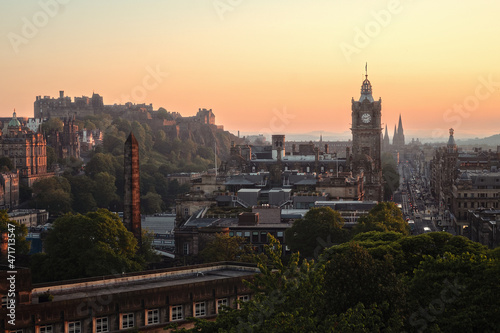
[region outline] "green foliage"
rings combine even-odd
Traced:
[[[382,175],[384,182],[384,199],[389,201],[394,192],[399,188],[399,183],[400,177],[397,165],[391,153],[385,153],[381,155],[382,171]]]
[[[371,231],[380,231],[384,232],[389,231],[393,231],[398,232],[404,235],[409,235],[409,230],[408,225],[404,219],[401,210],[392,202],[380,202],[370,210],[369,214],[362,216],[358,219],[358,223],[354,229],[354,234],[356,234]]]
[[[115,175],[116,165],[117,167],[117,162],[113,156],[108,154],[96,153],[87,164],[85,168],[85,174],[93,179],[94,179],[97,174],[102,173],[107,173],[110,175]],[[124,140],[122,143],[122,151],[124,146]]]
[[[246,240],[241,237],[236,237],[221,233],[217,233],[214,238],[209,241],[203,248],[200,254],[204,261],[205,262],[230,261],[248,261],[253,252],[251,248],[246,246]]]
[[[303,219],[299,219],[294,222],[293,226],[286,231],[287,244],[294,252],[298,251],[303,257],[314,257],[315,251],[321,243],[327,241],[333,244],[344,242],[347,238],[347,232],[342,228],[344,221],[339,212],[333,210],[329,207],[319,207],[310,209],[306,214]]]
[[[71,187],[67,179],[63,177],[51,177],[38,180],[33,185],[33,193],[35,197],[34,200],[37,208],[48,209],[50,216],[57,216],[71,211],[72,200],[71,199]]]
[[[324,255],[322,259],[326,260],[325,275],[325,283],[327,308],[337,314],[343,313],[354,307],[359,303],[372,307],[373,305],[383,306],[382,312],[385,323],[400,313],[404,305],[404,290],[403,285],[396,275],[391,258],[385,258],[381,260],[374,259],[369,252],[356,243],[350,242],[344,251],[330,255]]]
[[[14,246],[16,254],[28,254],[30,247],[30,243],[26,239],[28,231],[26,226],[18,223],[10,219],[8,215],[6,210],[0,210],[0,233],[11,233],[12,227],[14,227],[14,231],[15,245]],[[2,262],[5,263],[8,258],[6,257],[2,257]],[[9,223],[10,227],[11,230],[9,230]]]
[[[47,167],[49,171],[56,162],[57,164],[57,156],[53,147],[47,145],[46,147],[47,163]]]
[[[500,305],[500,287],[497,280],[500,275],[500,262],[497,250],[489,250],[459,236],[446,235],[442,233],[430,233],[418,236],[408,236],[395,232],[372,232],[354,236],[359,243],[352,242],[334,246],[326,250],[318,263],[305,260],[301,262],[297,253],[292,254],[287,263],[282,262],[282,247],[272,236],[266,250],[266,256],[257,260],[260,271],[248,284],[254,292],[251,301],[240,304],[240,310],[228,308],[221,312],[215,321],[195,319],[195,328],[179,330],[175,332],[401,332],[498,332],[500,321],[497,310]],[[406,261],[415,259],[420,256],[416,267]]]
[[[59,218],[54,222],[53,227],[48,233],[45,243],[46,254],[33,257],[32,270],[35,281],[50,281],[113,274],[138,270],[143,267],[136,257],[137,242],[132,233],[127,231],[119,217],[105,209],[100,209],[95,212],[90,212],[85,215],[77,214],[67,214]]]
[[[428,256],[421,262],[412,279],[408,280],[411,312],[409,319],[409,326],[413,329],[422,331],[433,326],[439,328],[441,332],[497,332],[500,325],[500,319],[494,309],[498,309],[500,305],[500,287],[497,282],[500,271],[500,261],[496,259],[490,259],[483,255],[464,253],[458,255],[446,253],[441,257]]]
[[[97,204],[95,199],[92,193],[94,193],[96,188],[96,183],[89,177],[85,175],[74,176],[70,175],[64,176],[67,178],[71,186],[71,192],[73,199],[73,210],[78,213],[82,213],[83,214],[89,211],[93,211],[97,208]]]
[[[41,127],[42,131],[43,132],[47,134],[53,131],[63,132],[63,124],[62,120],[58,118],[53,117],[43,122]]]
[[[162,211],[162,202],[163,204],[162,198],[160,195],[154,192],[149,192],[145,195],[141,197],[141,211],[145,214],[153,214],[158,213]]]
[[[119,199],[118,195],[116,194],[115,177],[107,172],[101,172],[96,174],[94,178],[95,184],[95,190],[93,194],[98,207],[101,208],[109,208],[111,202]]]

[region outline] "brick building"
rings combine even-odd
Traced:
[[[32,285],[30,270],[17,268],[16,281],[15,327],[8,323],[10,310],[7,306],[7,295],[9,288],[9,275],[7,267],[0,268],[0,294],[3,306],[0,310],[0,330],[9,333],[27,333],[72,332],[89,333],[124,332],[134,328],[142,332],[166,332],[162,329],[170,323],[177,323],[182,327],[188,317],[211,318],[216,316],[221,306],[237,307],[237,301],[250,300],[252,292],[243,280],[252,280],[258,270],[254,265],[239,263],[222,262],[217,263],[124,274],[118,273],[114,276],[109,276]],[[54,298],[50,301],[44,303],[44,296],[50,294]]]

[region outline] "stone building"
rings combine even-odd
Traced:
[[[70,98],[72,97],[64,96],[64,91],[59,91],[59,98],[52,98],[49,96],[37,96],[34,105],[34,118],[43,120],[53,118],[57,118],[64,119],[72,116],[75,114],[81,118],[92,115],[99,112],[103,107],[103,99],[100,95],[93,93],[91,98],[85,96],[79,97],[75,97],[73,103]]]
[[[431,175],[430,185],[433,196],[438,199],[441,207],[445,207],[447,209],[451,209],[453,196],[452,187],[458,175],[458,151],[454,136],[454,130],[450,129],[450,134],[447,146],[436,149],[433,159],[430,164],[431,170]]]
[[[473,241],[478,242],[491,248],[499,247],[500,243],[500,209],[481,209],[469,210],[467,217],[469,228],[469,238]]]
[[[364,191],[363,200],[368,200],[383,201],[383,188],[381,158],[382,141],[381,114],[381,99],[374,101],[372,94],[372,86],[366,75],[361,88],[361,95],[358,101],[352,100],[352,125],[351,129],[353,138],[352,141],[352,155],[351,170],[354,176],[361,175],[364,179]]]
[[[37,179],[50,176],[47,172],[46,140],[42,134],[33,132],[28,128],[23,126],[16,116],[15,110],[13,116],[8,124],[0,134],[0,157],[7,157],[11,160],[15,170],[18,170],[21,183],[27,186],[31,187]]]
[[[19,172],[7,172],[5,173],[0,173],[0,209],[4,209],[9,210],[15,208],[19,205]]]
[[[8,314],[12,312],[6,305],[0,309],[0,331],[8,333],[20,333],[78,332],[82,333],[129,332],[133,329],[143,332],[165,332],[164,327],[172,323],[177,323],[181,327],[186,327],[188,317],[215,319],[222,305],[237,308],[238,301],[248,301],[252,296],[252,290],[243,281],[251,281],[259,271],[255,266],[250,264],[221,262],[217,263],[124,274],[120,273],[110,276],[32,285],[30,269],[17,268],[16,283],[15,326],[10,324]],[[0,268],[0,294],[3,304],[7,305],[7,294],[9,289],[8,270],[5,266]],[[51,301],[44,301],[44,295],[54,296]]]

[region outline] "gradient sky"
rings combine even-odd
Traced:
[[[359,0],[117,0],[47,0],[33,1],[1,0],[0,5],[0,116],[11,116],[14,107],[20,116],[33,117],[33,103],[37,95],[56,97],[62,89],[67,96],[91,96],[93,90],[103,96],[105,105],[117,102],[152,103],[155,109],[161,106],[186,116],[195,114],[198,108],[213,108],[217,122],[230,131],[292,133],[312,131],[339,132],[350,131],[351,98],[359,99],[366,61],[375,99],[382,98],[382,117],[391,134],[401,112],[407,135],[436,136],[447,135],[448,128],[455,127],[456,138],[472,135],[482,137],[500,132],[500,84],[499,1],[491,0],[464,1],[438,0],[363,1]],[[44,3],[60,3],[57,8],[42,9]],[[163,73],[154,80],[149,73],[157,70]],[[359,31],[369,35],[364,40]],[[34,23],[36,30],[26,28]]]

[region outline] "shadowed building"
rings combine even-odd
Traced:
[[[134,234],[138,242],[139,246],[141,246],[141,226],[140,203],[140,183],[139,160],[139,148],[138,143],[132,132],[130,134],[125,143],[124,154],[124,208],[123,222],[126,228]]]
[[[382,135],[381,118],[381,99],[374,101],[372,94],[372,87],[366,73],[365,78],[362,84],[361,95],[359,101],[352,100],[352,125],[351,129],[353,138],[352,141],[352,169],[353,175],[361,175],[364,179],[364,200],[383,201],[383,189],[381,159],[381,139]]]

